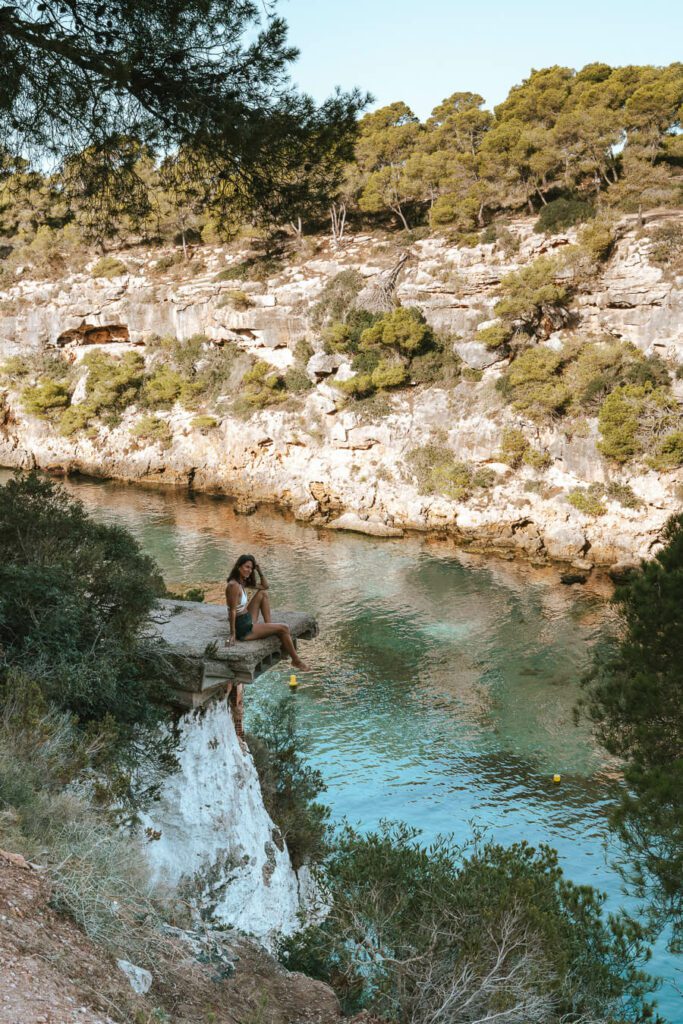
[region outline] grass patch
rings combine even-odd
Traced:
[[[92,277],[110,279],[127,274],[128,269],[125,263],[119,259],[111,256],[104,256],[96,262],[91,271]]]
[[[422,494],[439,494],[457,501],[466,500],[476,489],[488,489],[496,483],[496,473],[487,467],[476,469],[466,462],[456,460],[449,450],[438,444],[428,444],[411,449],[406,456],[406,465],[411,474],[416,478],[418,490]]]

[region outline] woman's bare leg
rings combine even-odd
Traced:
[[[248,641],[269,636],[277,636],[283,649],[291,659],[293,665],[301,671],[307,670],[308,666],[299,658],[288,626],[280,623],[260,623],[253,626],[252,630],[244,639]]]
[[[248,604],[247,610],[252,616],[254,623],[258,622],[259,610],[265,623],[271,623],[271,615],[270,604],[268,594],[266,590],[260,590],[253,595]]]

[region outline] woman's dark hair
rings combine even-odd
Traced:
[[[240,583],[242,582],[238,571],[241,566],[248,561],[251,561],[254,567],[256,564],[256,560],[254,556],[250,554],[243,554],[236,561],[227,578],[228,584],[231,580],[235,580]],[[256,582],[253,570],[251,574],[245,582],[247,586],[255,586]]]

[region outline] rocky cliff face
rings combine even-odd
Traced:
[[[649,554],[667,517],[680,505],[682,471],[659,473],[640,467],[617,470],[599,455],[597,421],[589,418],[573,436],[559,425],[537,426],[505,406],[494,385],[507,363],[500,350],[489,350],[475,340],[476,326],[491,319],[501,276],[575,240],[572,231],[548,239],[533,233],[531,221],[519,220],[508,228],[518,248],[507,256],[497,244],[460,248],[434,236],[398,250],[393,242],[367,235],[353,237],[339,251],[320,241],[313,256],[282,264],[267,281],[239,281],[248,308],[237,309],[227,300],[236,282],[217,279],[220,271],[244,258],[219,247],[202,249],[203,269],[192,277],[174,268],[172,279],[159,270],[158,253],[125,253],[129,274],[106,282],[81,273],[54,283],[25,280],[22,274],[0,300],[0,357],[51,347],[78,361],[93,344],[114,352],[144,346],[152,335],[205,335],[213,345],[235,345],[283,370],[293,364],[296,342],[305,337],[316,351],[307,368],[315,387],[287,406],[263,409],[246,420],[226,412],[216,429],[203,432],[192,425],[193,415],[178,406],[164,415],[173,436],[169,448],[132,439],[131,428],[141,413],[131,407],[117,426],[98,430],[95,436],[62,437],[47,422],[26,415],[11,387],[6,398],[0,445],[0,463],[9,466],[32,466],[225,492],[249,501],[272,500],[294,509],[299,518],[382,536],[409,529],[450,531],[460,541],[503,552],[519,551],[539,560],[547,558],[605,564]],[[420,386],[386,396],[381,411],[347,401],[333,385],[351,372],[343,356],[325,354],[310,311],[328,280],[352,267],[368,282],[358,301],[368,303],[389,287],[400,304],[420,307],[432,326],[455,336],[454,349],[472,373],[453,388]],[[575,300],[573,331],[622,339],[680,365],[683,361],[683,282],[648,262],[648,244],[633,225],[622,224],[617,248],[600,279]],[[421,494],[418,480],[406,467],[406,453],[430,442],[446,447],[458,458],[495,471],[495,485],[465,500]],[[607,499],[605,514],[596,519],[572,507],[565,498],[571,488],[592,482],[629,484],[642,505],[631,509]],[[506,426],[521,426],[552,456],[542,474],[528,466],[515,471],[498,461],[501,433]],[[558,346],[568,328],[551,334],[545,344]],[[673,384],[683,401],[682,380]]]
[[[207,918],[219,925],[228,925],[259,938],[267,947],[277,935],[290,934],[299,927],[298,912],[305,911],[308,896],[313,894],[310,880],[305,868],[296,877],[283,839],[265,810],[254,764],[244,745],[237,738],[227,702],[221,700],[202,712],[186,714],[181,722],[178,750],[179,770],[167,778],[150,812],[142,816],[142,827],[152,839],[145,847],[157,881],[175,886],[182,880],[184,896]]]

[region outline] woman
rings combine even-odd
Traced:
[[[268,583],[253,555],[245,554],[238,558],[227,579],[226,594],[230,632],[226,645],[231,646],[238,641],[247,641],[277,635],[283,649],[289,656],[294,667],[300,671],[310,671],[304,662],[298,657],[289,628],[286,624],[272,622],[268,592]],[[256,589],[254,595],[248,600],[246,592],[247,587]],[[263,618],[263,623],[258,622],[259,612]]]

